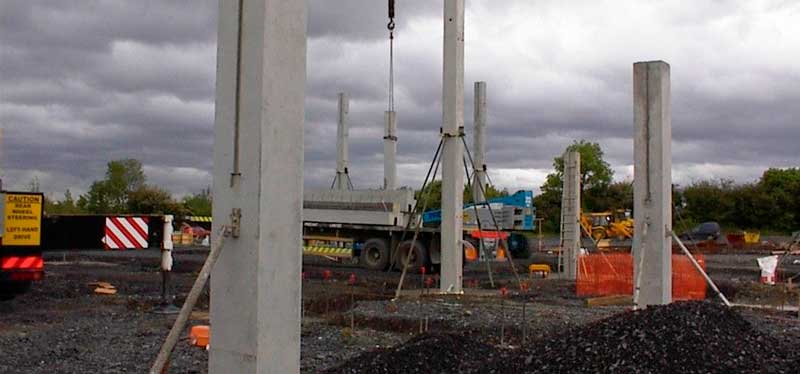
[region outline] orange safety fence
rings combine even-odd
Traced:
[[[577,295],[581,297],[617,295],[633,295],[633,259],[631,254],[601,254],[580,255],[578,263],[578,274],[576,284]],[[673,254],[672,259],[672,288],[673,300],[701,300],[706,298],[706,282],[702,275],[696,270],[687,256]],[[696,254],[695,258],[704,270],[705,262],[704,256]]]

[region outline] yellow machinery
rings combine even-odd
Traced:
[[[630,210],[618,209],[612,212],[610,211],[603,212],[585,213],[581,213],[581,223],[586,233],[590,233],[592,238],[596,241],[613,238],[622,239],[630,239],[633,235],[633,221]]]

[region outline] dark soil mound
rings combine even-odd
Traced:
[[[788,347],[773,337],[761,334],[736,312],[726,307],[704,302],[683,302],[624,313],[578,328],[566,333],[538,341],[522,350],[505,352],[476,370],[481,373],[598,373],[603,372],[630,373],[799,373],[798,357],[793,351],[798,347]]]
[[[474,341],[464,336],[453,334],[425,334],[413,338],[407,342],[397,347],[367,352],[351,359],[337,367],[330,369],[325,372],[330,374],[339,373],[463,373],[480,366],[487,356],[495,353],[495,349],[491,346]]]
[[[534,341],[520,349],[499,349],[472,340],[460,335],[422,335],[391,349],[366,352],[327,373],[795,373],[800,373],[800,354],[796,346],[791,346],[777,337],[761,333],[735,311],[719,305],[705,302],[679,302],[664,306],[654,306],[645,310],[625,312],[606,319]]]

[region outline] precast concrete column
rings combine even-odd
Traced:
[[[666,62],[660,61],[634,63],[633,69],[634,125],[634,238],[633,242],[634,262],[634,279],[641,279],[637,306],[642,307],[649,305],[667,304],[672,301],[671,236],[672,203],[671,198],[671,112],[670,67]]]
[[[346,93],[338,93],[338,100],[337,135],[337,152],[336,175],[334,185],[334,189],[345,190],[349,189],[349,151],[348,147],[349,137],[348,119],[349,113],[349,99]]]
[[[561,252],[564,276],[568,279],[575,280],[577,276],[577,265],[580,248],[581,231],[580,218],[581,209],[580,164],[580,153],[576,151],[568,151],[563,155],[564,165],[561,213],[561,242],[562,250]]]
[[[443,87],[443,123],[442,178],[441,271],[441,291],[447,293],[462,293],[462,264],[463,188],[464,184],[463,157],[463,145],[461,137],[463,132],[463,119],[464,51],[464,0],[444,0]]]
[[[475,82],[474,87],[474,140],[473,151],[474,155],[473,160],[474,164],[473,195],[474,202],[482,202],[485,200],[484,191],[480,186],[487,187],[486,183],[485,146],[485,132],[487,116],[486,82]]]
[[[385,111],[384,115],[385,123],[384,150],[384,190],[394,190],[396,187],[396,180],[397,176],[396,165],[397,141],[396,130],[396,111]]]
[[[222,225],[240,224],[225,241],[211,277],[210,312],[213,344],[210,348],[209,373],[299,373],[300,349],[301,233],[304,102],[306,74],[306,29],[307,9],[305,0],[244,0],[219,2],[219,14],[213,183],[213,220],[216,233]]]

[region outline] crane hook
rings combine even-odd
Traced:
[[[395,0],[388,0],[388,17],[390,21],[387,25],[387,27],[390,31],[394,30],[395,26],[394,17],[395,19]]]

